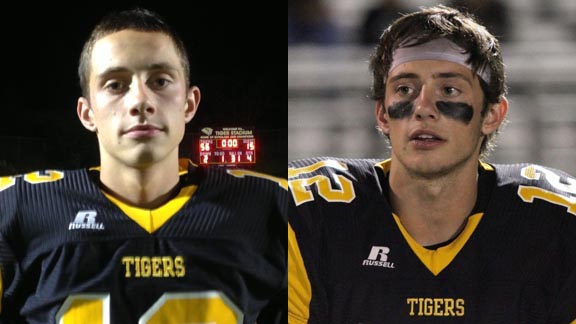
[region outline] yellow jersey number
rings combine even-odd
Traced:
[[[348,203],[354,200],[356,196],[352,181],[341,175],[335,175],[331,178],[324,175],[315,175],[310,177],[291,179],[307,173],[310,173],[324,167],[327,167],[343,171],[347,170],[347,165],[334,160],[324,160],[306,167],[296,168],[289,168],[288,172],[289,178],[289,186],[291,190],[292,196],[297,206],[315,199],[310,189],[312,185],[316,185],[318,195],[328,202],[341,202]]]
[[[23,176],[24,181],[32,184],[36,184],[56,181],[60,180],[64,177],[64,173],[60,171],[52,170],[48,170],[44,171],[40,171],[32,172],[28,173]],[[0,178],[0,191],[6,190],[16,184],[16,180],[17,176],[5,176]]]
[[[547,201],[554,204],[566,207],[568,212],[576,216],[576,179],[568,177],[565,179],[566,183],[562,182],[560,176],[552,171],[537,165],[530,165],[521,169],[521,176],[527,179],[534,180],[538,180],[543,177],[551,186],[558,190],[567,193],[565,195],[550,191],[539,187],[527,186],[519,186],[518,194],[525,202],[532,203],[535,198]]]
[[[217,291],[205,291],[203,292],[175,293],[166,293],[140,317],[138,324],[170,324],[183,323],[206,324],[243,324],[243,314],[225,295]],[[68,297],[56,315],[57,324],[111,324],[110,313],[110,298],[108,294],[79,294]]]

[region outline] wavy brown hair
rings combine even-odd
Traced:
[[[496,37],[487,31],[485,27],[479,24],[472,15],[457,10],[443,5],[433,7],[423,8],[419,11],[402,16],[385,29],[370,60],[370,68],[373,75],[373,79],[370,96],[374,100],[383,101],[385,97],[386,80],[393,58],[393,51],[402,46],[416,46],[438,38],[444,38],[448,39],[456,44],[469,54],[468,64],[470,64],[474,73],[480,70],[489,69],[491,82],[487,83],[479,77],[484,96],[484,103],[482,111],[483,117],[486,113],[490,104],[498,103],[506,94],[505,74],[500,45]],[[486,136],[481,147],[481,153],[484,154],[495,147],[494,139],[498,131]]]

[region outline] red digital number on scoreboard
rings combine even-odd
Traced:
[[[253,135],[252,130],[247,130],[243,128],[236,127],[230,128],[212,129],[211,135],[201,136],[198,148],[200,160],[200,164],[209,165],[226,165],[249,164],[256,163],[256,140]]]
[[[218,148],[225,149],[238,148],[238,139],[233,139],[227,138],[229,139],[223,138],[225,139],[220,139],[216,140],[216,147]]]

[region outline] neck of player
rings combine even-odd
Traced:
[[[471,159],[448,173],[434,179],[415,178],[400,166],[392,164],[390,175],[390,199],[394,212],[400,219],[402,224],[411,236],[422,246],[429,246],[444,243],[456,237],[466,224],[468,217],[472,211],[476,202],[478,187],[478,160]]]
[[[130,205],[146,209],[152,209],[160,207],[172,198],[175,192],[179,187],[179,170],[178,159],[166,158],[164,160],[138,166],[138,167],[126,165],[115,160],[102,161],[100,179],[101,183],[105,186],[105,190],[116,198]]]

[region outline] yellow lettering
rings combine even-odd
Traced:
[[[135,264],[134,263],[134,257],[126,256],[124,257],[123,257],[121,261],[125,266],[125,271],[126,269],[125,276],[127,278],[131,277],[131,269],[130,271],[131,265]]]
[[[186,270],[185,271],[184,258],[181,256],[177,256],[176,258],[175,256],[174,262],[176,271],[176,275],[177,277],[181,277],[185,276]]]
[[[422,316],[424,315],[423,312],[424,298],[418,298],[419,307],[418,316]]]
[[[451,298],[444,298],[444,303],[445,307],[444,316],[455,316],[454,309],[454,300]]]
[[[152,277],[158,278],[169,277],[184,277],[186,272],[184,258],[183,256],[178,256],[174,257],[170,256],[125,256],[121,258],[121,262],[125,268],[125,277],[145,278]]]
[[[163,272],[160,266],[162,262],[162,259],[159,257],[153,257],[151,258],[152,266],[152,276],[155,277],[162,277]]]
[[[172,257],[168,256],[163,256],[162,259],[163,268],[164,272],[163,273],[163,277],[175,277],[174,268],[174,263]]]
[[[429,316],[433,315],[434,304],[434,300],[431,298],[425,298],[424,301],[424,314],[425,316]]]
[[[151,268],[151,262],[150,257],[144,256],[142,256],[141,259],[141,273],[142,277],[150,277],[152,269]]]
[[[410,311],[409,315],[412,316],[414,316],[415,315],[414,310],[414,305],[418,303],[418,300],[415,298],[407,298],[407,302],[410,306]]]
[[[134,257],[135,271],[135,277],[141,277],[140,268],[140,257]]]
[[[457,311],[456,312],[456,316],[464,316],[465,312],[465,308],[464,306],[465,304],[464,299],[460,299],[460,298],[456,300],[456,307]]]
[[[406,299],[407,304],[409,307],[409,316],[435,317],[446,316],[451,316],[462,317],[465,313],[465,301],[461,298],[457,299],[449,298],[419,298],[411,297]]]
[[[441,298],[434,298],[434,310],[433,315],[436,316],[443,316],[443,299]]]

